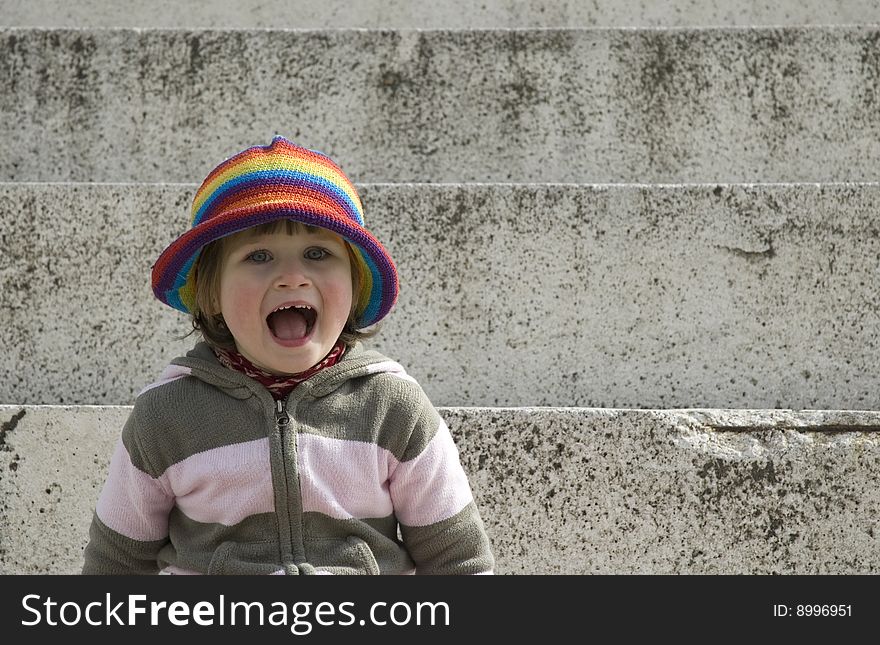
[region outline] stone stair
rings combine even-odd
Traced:
[[[880,412],[859,412],[758,410],[637,410],[566,408],[493,408],[463,407],[440,409],[456,439],[495,552],[499,574],[827,574],[880,572],[880,549],[876,548],[880,525],[880,496],[875,483],[880,475]],[[0,406],[1,507],[0,573],[78,573],[93,506],[105,478],[108,456],[131,408],[124,406]]]
[[[680,27],[785,25],[880,24],[880,7],[876,0],[803,0],[772,3],[749,0],[527,0],[482,0],[478,3],[461,0],[425,3],[414,0],[299,0],[240,0],[234,3],[227,0],[155,0],[149,3],[115,2],[107,0],[0,0],[0,13],[4,25],[34,28],[96,28],[231,29],[460,29],[563,28]]]
[[[343,160],[354,182],[682,183],[874,181],[880,154],[880,25],[747,28],[519,30],[301,30],[7,29],[0,31],[0,78],[6,79],[0,109],[6,124],[0,144],[0,181],[197,182],[223,157],[283,130],[292,139]]]
[[[417,12],[404,2],[367,2],[348,12],[342,3],[221,2],[159,3],[123,11],[107,0],[4,2],[0,7],[0,357],[0,573],[71,573],[78,570],[88,524],[112,447],[136,393],[190,343],[185,318],[151,299],[148,270],[160,250],[184,228],[195,184],[224,156],[280,134],[335,157],[361,189],[368,222],[399,262],[401,299],[374,342],[419,379],[454,431],[503,573],[867,573],[880,571],[878,540],[880,453],[878,246],[880,110],[880,2],[724,3],[603,3],[486,1],[470,15],[454,0]]]
[[[403,286],[399,303],[372,344],[399,360],[423,385],[436,405],[880,409],[877,269],[880,184],[732,185],[360,184],[368,220],[398,262]],[[183,227],[195,185],[144,184],[0,183],[0,225],[7,242],[0,258],[0,303],[11,319],[0,330],[6,360],[0,363],[0,403],[126,405],[173,357],[191,347],[186,317],[154,301],[149,284],[151,263]],[[65,387],[46,389],[46,379]]]

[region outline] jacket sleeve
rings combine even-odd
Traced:
[[[168,517],[175,500],[164,478],[151,475],[136,441],[134,411],[111,458],[108,476],[98,500],[89,533],[89,541],[84,552],[83,574],[154,574],[158,572],[157,554],[168,542]]]
[[[467,477],[461,465],[458,452],[447,425],[431,406],[429,413],[422,415],[415,428],[404,458],[395,468],[390,479],[390,492],[405,545],[416,565],[416,574],[492,574],[494,561],[486,531],[475,503]]]

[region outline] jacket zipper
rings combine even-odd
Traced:
[[[279,432],[283,434],[288,429],[290,421],[289,415],[287,413],[283,400],[278,400],[276,410],[276,426]]]
[[[280,399],[276,403],[275,415],[276,427],[281,445],[282,457],[282,470],[286,493],[285,495],[287,514],[291,513],[289,501],[291,492],[287,486],[288,472],[287,464],[288,458],[286,445],[289,433],[290,422],[290,418],[287,412],[284,400]],[[292,549],[292,541],[295,537],[291,534],[287,539],[283,539],[284,549],[282,556],[282,560],[285,565],[293,564],[295,559]],[[284,521],[290,527],[290,518],[286,517]]]

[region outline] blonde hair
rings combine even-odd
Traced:
[[[228,242],[234,236],[228,236],[214,240],[202,249],[193,269],[195,289],[195,304],[192,308],[191,319],[193,330],[187,336],[198,331],[209,345],[226,350],[234,350],[236,346],[234,338],[225,324],[220,308],[220,294],[222,267]],[[349,347],[358,341],[373,336],[378,332],[378,327],[366,332],[357,330],[355,326],[356,309],[364,291],[364,284],[362,264],[347,241],[345,246],[349,256],[352,276],[352,308],[340,337],[343,343]],[[292,220],[286,219],[258,225],[235,234],[247,233],[249,235],[271,234],[283,231],[289,235],[312,231],[318,228]]]

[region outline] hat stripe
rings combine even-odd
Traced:
[[[192,266],[199,255],[198,253],[193,255],[181,269],[177,275],[175,281],[175,287],[168,291],[168,300],[170,305],[178,309],[185,310],[189,309],[195,298],[191,289],[187,289]]]
[[[358,212],[362,212],[362,207],[356,190],[348,178],[334,162],[327,157],[294,145],[281,137],[277,137],[269,147],[255,146],[225,161],[210,174],[197,192],[193,204],[193,212],[200,210],[204,202],[224,183],[240,175],[261,171],[276,172],[301,172],[324,179],[332,186],[342,188],[352,202],[356,204]]]
[[[347,176],[331,159],[322,153],[300,147],[279,136],[268,146],[254,146],[224,161],[213,170],[204,181],[196,195],[196,201],[202,193],[210,193],[220,184],[237,174],[261,169],[304,170],[323,176],[334,184],[345,186],[357,200],[357,193]]]
[[[371,319],[376,316],[381,305],[382,283],[382,276],[375,263],[371,257],[365,254],[361,254],[370,271],[372,278],[372,283],[369,290],[370,298],[363,312],[358,312],[358,318],[367,319]]]
[[[265,193],[266,182],[271,182],[276,190],[272,195],[283,199],[282,195],[295,192],[287,198],[296,197],[295,189],[300,188],[315,191],[335,201],[350,217],[363,224],[360,200],[330,182],[322,176],[303,172],[281,172],[271,170],[251,172],[228,180],[217,188],[198,208],[193,203],[194,215],[191,225],[195,226],[209,217],[212,209],[226,210],[230,208],[235,208],[235,204],[227,204],[225,200],[233,200],[240,192],[261,187]],[[282,189],[289,188],[294,191]]]

